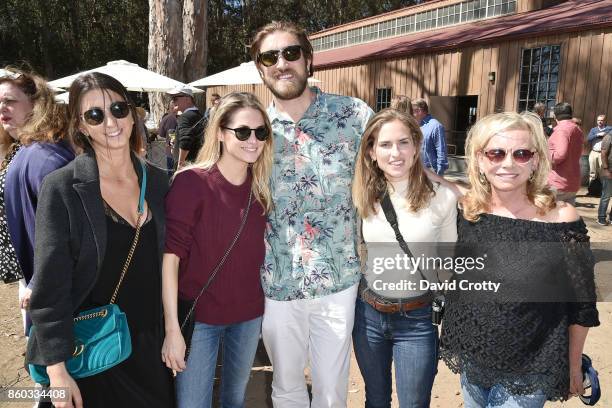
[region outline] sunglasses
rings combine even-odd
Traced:
[[[97,107],[88,110],[82,114],[82,118],[84,119],[87,124],[94,126],[100,125],[104,120],[105,116],[104,109]],[[117,119],[122,119],[126,117],[130,112],[129,105],[127,102],[119,101],[110,104],[109,109],[112,116]]]
[[[292,45],[279,50],[271,50],[260,53],[257,58],[262,65],[266,67],[270,67],[277,64],[280,54],[286,61],[293,62],[299,60],[301,56],[302,52],[302,47],[299,45]]]
[[[233,131],[236,137],[240,141],[244,141],[248,140],[251,134],[251,131],[253,131],[257,140],[261,141],[265,141],[269,137],[269,133],[266,127],[262,126],[254,129],[244,126],[242,127],[235,128],[221,127],[224,129]]]
[[[499,163],[503,162],[509,152],[505,149],[497,148],[484,151],[483,150],[483,154],[493,163]],[[527,149],[518,149],[511,152],[514,162],[521,164],[524,164],[530,161],[536,152],[531,151]]]

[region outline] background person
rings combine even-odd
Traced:
[[[32,106],[26,120],[15,128],[19,135],[20,143],[23,147],[16,153],[6,174],[6,215],[9,232],[24,279],[21,283],[20,306],[24,312],[28,309],[32,287],[34,283],[34,260],[35,216],[41,186],[44,178],[53,171],[66,165],[75,157],[75,150],[67,135],[67,122],[65,106],[56,103],[53,92],[42,77],[22,71],[13,71],[19,74],[19,78],[13,83],[27,93]],[[24,323],[26,336],[31,325],[29,314],[25,313]]]
[[[16,154],[21,147],[19,130],[28,119],[33,107],[31,98],[35,92],[35,85],[17,72],[9,71],[0,78],[0,121],[3,131],[2,138],[3,157],[0,161],[0,278],[5,284],[21,280],[23,276],[9,233],[6,212],[6,198],[11,196],[6,192],[6,173]],[[20,303],[24,295],[25,284],[21,281],[19,293]]]
[[[612,128],[603,139],[601,147],[601,165],[600,176],[602,184],[602,193],[598,209],[598,224],[603,225],[609,225],[612,220],[612,209],[607,220],[606,218],[606,214],[612,192],[612,175],[610,166],[612,163]]]
[[[381,198],[388,193],[397,214],[401,234],[414,254],[422,254],[422,250],[433,256],[431,244],[422,247],[423,243],[456,242],[457,198],[449,188],[431,182],[427,177],[420,158],[422,135],[416,120],[409,114],[392,109],[385,109],[375,115],[368,124],[361,141],[352,189],[355,206],[362,220],[362,235],[366,244],[386,244],[396,242],[396,236],[381,207]],[[412,280],[419,287],[420,276],[405,272],[386,271],[380,274],[367,269],[356,304],[353,338],[356,358],[365,383],[367,407],[390,407],[392,387],[391,367],[394,362],[396,388],[400,407],[429,407],[434,378],[437,371],[438,341],[437,327],[432,324],[431,292],[417,290],[378,290],[375,281],[392,283]],[[376,252],[368,248],[368,260],[376,256]],[[398,246],[395,254],[404,254]],[[414,248],[421,245],[421,250]]]
[[[447,148],[445,137],[445,130],[442,124],[437,120],[431,116],[427,102],[423,99],[419,98],[412,101],[412,107],[414,116],[420,125],[423,136],[423,140],[421,156],[425,167],[430,168],[441,177],[448,168]]]
[[[593,181],[597,177],[600,172],[602,154],[601,156],[603,138],[607,133],[612,132],[612,126],[606,125],[606,117],[603,113],[597,116],[597,126],[592,128],[587,136],[587,140],[591,149],[589,156],[589,182]]]
[[[177,110],[177,120],[175,145],[173,149],[173,155],[177,169],[183,167],[187,162],[191,162],[195,160],[199,151],[203,144],[205,121],[202,114],[195,105],[193,97],[193,92],[189,86],[182,85],[168,92],[171,96]]]
[[[574,205],[577,191],[580,187],[580,158],[582,154],[583,138],[583,134],[580,128],[572,119],[572,108],[570,104],[563,102],[555,105],[554,110],[554,114],[558,123],[548,141],[548,147],[550,159],[552,166],[551,170],[548,176],[548,183],[555,193],[556,201],[564,201],[570,204]]]
[[[392,108],[408,114],[414,117],[412,102],[410,98],[404,95],[397,95],[392,99],[390,107]]]
[[[470,188],[463,200],[458,222],[458,243],[477,256],[488,255],[484,270],[474,272],[476,279],[484,281],[501,282],[503,292],[490,295],[478,292],[452,291],[447,293],[447,304],[441,335],[441,356],[452,371],[461,374],[461,384],[465,407],[542,407],[547,400],[562,400],[583,393],[581,364],[583,347],[589,327],[600,325],[595,303],[594,264],[585,225],[571,205],[555,201],[553,193],[546,187],[546,178],[550,168],[546,141],[539,118],[530,113],[508,112],[490,115],[478,121],[468,134],[466,149]],[[550,292],[551,282],[568,282],[576,298],[554,296],[550,302],[541,297]],[[538,303],[523,295],[535,291]]]
[[[69,389],[72,398],[66,402],[54,401],[56,408],[73,407],[174,407],[174,394],[171,376],[161,360],[159,351],[162,343],[161,276],[161,257],[165,234],[164,199],[167,189],[167,177],[164,171],[146,164],[147,183],[143,215],[138,213],[140,189],[143,174],[138,153],[143,145],[135,109],[126,89],[116,79],[101,73],[80,75],[71,85],[69,103],[70,131],[73,141],[86,151],[68,165],[46,177],[41,190],[36,216],[35,280],[30,308],[35,330],[28,342],[27,363],[46,365],[51,387],[64,387]],[[137,225],[141,225],[139,240],[115,301],[127,317],[133,350],[129,358],[120,364],[93,376],[74,380],[66,369],[65,362],[74,354],[73,317],[79,312],[108,304],[118,283],[135,235]]]
[[[162,357],[170,369],[177,371],[177,395],[179,407],[211,407],[219,344],[222,343],[222,365],[220,403],[222,407],[240,408],[244,406],[245,393],[260,336],[264,302],[260,279],[260,270],[265,256],[264,235],[267,214],[272,204],[268,182],[272,165],[272,136],[271,127],[263,107],[254,95],[246,93],[231,93],[223,98],[207,130],[206,142],[195,163],[183,169],[176,174],[166,201],[168,231],[163,264],[163,292],[166,335],[162,351]],[[198,301],[195,311],[195,325],[188,362],[185,363],[185,343],[177,316],[177,295],[182,299],[194,300],[209,279],[214,268],[227,251],[239,228],[245,211],[248,211],[246,224],[229,256],[207,290]],[[250,210],[247,206],[251,192],[254,197]]]

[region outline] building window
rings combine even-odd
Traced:
[[[318,51],[346,46],[409,33],[443,27],[456,24],[480,20],[516,12],[517,0],[468,0],[455,4],[400,17],[334,34],[330,34],[312,40],[314,50]]]
[[[549,110],[555,105],[559,76],[561,59],[560,52],[561,48],[560,45],[550,45],[541,47],[528,49],[524,49],[522,53],[521,70],[521,75],[519,87],[518,111],[531,110],[536,102],[543,102]]]
[[[392,88],[376,88],[376,112],[389,107],[391,102],[391,98]]]

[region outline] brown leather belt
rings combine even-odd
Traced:
[[[428,301],[398,302],[391,299],[386,300],[374,293],[361,283],[359,292],[361,299],[378,311],[382,313],[394,313],[411,311],[428,305],[432,302]]]

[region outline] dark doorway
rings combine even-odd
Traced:
[[[467,132],[474,123],[476,122],[477,118],[478,96],[476,95],[457,96],[457,102],[455,122],[455,127],[456,133],[455,138],[455,142],[457,146],[457,155],[465,155],[465,140],[467,136]]]

